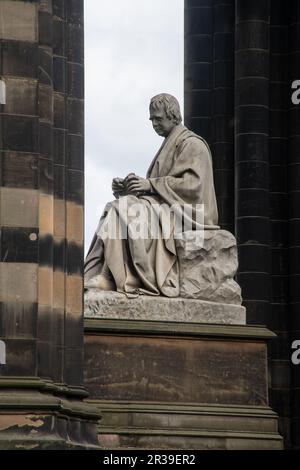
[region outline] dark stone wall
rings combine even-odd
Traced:
[[[234,134],[234,98],[233,94],[234,86],[234,33],[233,29],[234,13],[233,1],[217,0],[213,2],[209,0],[186,2],[185,19],[185,124],[209,141],[214,157],[214,173],[216,190],[221,223],[224,228],[230,231],[234,231],[234,154],[233,150]]]
[[[299,448],[299,389],[299,369],[291,364],[291,344],[293,339],[299,339],[299,277],[300,267],[299,248],[300,240],[299,219],[300,195],[299,158],[300,107],[291,103],[291,83],[300,78],[300,38],[299,34],[300,6],[298,1],[268,0],[185,0],[185,123],[208,140],[213,152],[215,181],[221,226],[236,234],[239,252],[239,272],[237,277],[242,289],[248,323],[264,324],[277,333],[278,337],[270,346],[271,383],[270,392],[271,404],[281,417],[281,432],[285,435],[287,447]]]
[[[287,243],[289,255],[288,263],[289,267],[288,274],[288,304],[291,334],[291,340],[300,340],[300,225],[300,113],[300,105],[295,105],[289,101],[288,112],[288,119],[285,124],[288,125],[288,175],[287,179],[288,205],[287,217],[289,222],[288,229]],[[295,80],[299,80],[300,74],[300,3],[295,0],[289,3],[288,18],[289,31],[288,36],[288,52],[287,50],[289,77],[289,84]],[[300,373],[299,366],[293,366],[291,380],[292,387],[291,396],[291,430],[295,445],[299,450],[300,446]]]

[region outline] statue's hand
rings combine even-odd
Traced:
[[[136,175],[128,175],[126,179],[126,188],[128,192],[136,193],[137,192],[150,192],[151,190],[151,186],[150,181],[146,179],[138,176]]]
[[[112,191],[115,192],[120,192],[124,190],[124,179],[120,178],[114,178],[112,181]]]

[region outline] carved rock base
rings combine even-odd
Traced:
[[[223,230],[206,230],[202,232],[189,231],[183,232],[183,238],[176,240],[176,244],[179,262],[180,282],[180,296],[184,298],[198,299],[229,304],[241,305],[241,289],[234,279],[238,266],[236,239],[230,232]],[[197,236],[204,237],[202,248],[196,240]]]
[[[146,296],[140,296],[131,300],[123,294],[110,291],[103,291],[94,288],[88,290],[85,294],[85,317],[91,317],[111,319],[164,321],[202,323],[233,324],[246,324],[246,313],[245,308],[239,305],[233,305],[189,299]]]

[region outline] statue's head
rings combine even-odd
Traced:
[[[166,93],[162,93],[153,97],[150,102],[150,119],[152,122],[153,127],[157,134],[162,136],[167,137],[175,126],[179,124],[182,120],[182,118],[179,104],[176,98],[171,95]]]

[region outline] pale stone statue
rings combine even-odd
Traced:
[[[150,120],[155,131],[164,138],[162,145],[152,161],[145,178],[130,173],[124,178],[115,178],[112,183],[112,189],[116,199],[112,202],[108,203],[101,218],[85,262],[85,289],[96,288],[103,290],[124,293],[129,297],[134,297],[140,294],[157,296],[193,298],[236,304],[241,304],[240,289],[233,279],[237,268],[237,262],[235,238],[228,232],[220,230],[213,178],[212,159],[209,147],[205,140],[183,126],[179,104],[175,97],[168,94],[160,94],[151,99],[150,106]],[[156,216],[158,207],[160,213],[156,220],[156,236],[152,236],[153,212]],[[143,236],[136,236],[134,229],[138,217],[140,224],[139,230],[143,232]],[[169,214],[169,226],[160,215],[166,215],[168,207],[173,209]],[[115,236],[107,236],[107,229],[117,226]],[[184,219],[184,229],[177,231],[177,221]],[[200,243],[197,244],[196,234],[201,234]],[[139,218],[143,212],[143,219]]]

